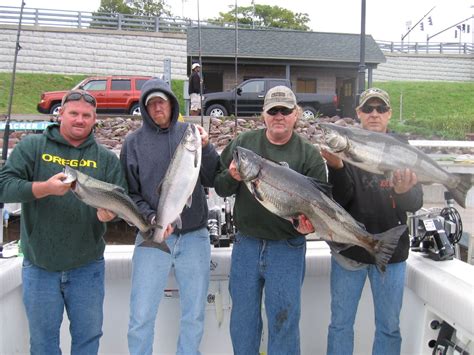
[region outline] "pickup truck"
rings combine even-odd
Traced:
[[[208,93],[203,96],[203,111],[207,116],[222,117],[230,114],[234,114],[235,100],[237,94],[237,114],[240,116],[250,116],[259,115],[262,110],[265,95],[270,88],[281,85],[291,87],[291,83],[288,79],[270,78],[248,79],[231,91]],[[328,94],[306,93],[295,93],[298,104],[303,108],[303,118],[314,118],[319,115],[326,116],[333,116],[336,114],[338,101],[336,95]]]
[[[126,113],[132,115],[140,115],[139,101],[141,88],[144,83],[152,77],[146,76],[98,76],[96,77],[88,77],[76,85],[73,89],[82,89],[87,91],[96,98],[97,104],[97,112],[108,113]],[[40,100],[37,106],[37,110],[42,113],[58,115],[62,98],[67,91],[52,91],[42,93]]]

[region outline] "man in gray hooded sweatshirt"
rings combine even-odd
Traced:
[[[210,242],[207,228],[208,208],[203,186],[212,187],[219,158],[204,129],[198,126],[202,139],[202,159],[200,175],[192,196],[192,205],[181,213],[182,228],[174,230],[168,226],[166,242],[172,252],[169,254],[157,248],[138,246],[143,240],[141,234],[137,235],[132,262],[132,286],[130,304],[130,316],[128,332],[128,344],[130,354],[153,354],[154,326],[159,304],[166,286],[170,270],[173,265],[179,289],[181,310],[180,332],[176,354],[199,354],[199,346],[203,333],[205,306],[209,281],[210,251]],[[159,198],[158,188],[165,175],[173,155],[187,127],[187,123],[178,121],[179,109],[178,101],[166,82],[155,78],[146,82],[141,90],[140,105],[143,123],[139,129],[127,136],[123,145],[120,158],[128,181],[129,193],[143,215],[151,223],[155,216]]]

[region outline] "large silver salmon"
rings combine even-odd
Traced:
[[[400,237],[406,229],[406,225],[398,226],[383,233],[374,235],[364,230],[354,218],[338,204],[321,191],[322,187],[316,180],[305,176],[291,169],[287,166],[278,164],[268,160],[245,148],[237,147],[233,154],[233,158],[241,177],[252,194],[262,205],[275,214],[293,222],[299,215],[303,214],[311,221],[317,236],[326,241],[339,244],[338,249],[342,250],[352,245],[357,245],[367,250],[374,258],[374,262],[379,270],[383,272],[396,247]]]
[[[88,175],[74,169],[69,166],[65,166],[64,172],[67,176],[64,182],[71,183],[71,189],[74,195],[80,200],[90,206],[96,208],[102,208],[113,212],[129,224],[137,227],[142,235],[146,236],[152,234],[152,227],[142,216],[133,200],[128,196],[123,188],[119,186],[98,180]],[[157,247],[169,253],[171,253],[166,243],[160,243]]]
[[[195,125],[189,124],[182,138],[175,151],[159,189],[160,196],[156,212],[156,224],[152,239],[156,243],[162,243],[164,239],[164,231],[169,224],[177,225],[178,229],[182,227],[180,216],[185,206],[190,207],[192,203],[192,195],[198,180],[201,164],[202,149],[201,148],[201,137],[199,131]]]
[[[328,123],[318,123],[323,132],[322,147],[337,155],[342,159],[364,170],[377,174],[389,174],[395,170],[408,168],[416,174],[419,182],[427,184],[439,183],[445,186],[459,205],[465,208],[466,195],[472,186],[472,174],[453,174],[448,172],[426,154],[415,147],[400,141],[389,135],[358,128],[350,128]]]

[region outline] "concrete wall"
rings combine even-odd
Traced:
[[[459,82],[474,81],[474,55],[432,54],[412,54],[392,53],[384,52],[387,62],[379,65],[373,72],[373,81],[448,81]]]
[[[24,26],[21,33],[21,50],[18,57],[17,71],[26,72],[101,75],[144,75],[161,76],[163,72],[163,62],[166,57],[171,59],[172,78],[183,80],[187,79],[186,65],[187,61],[186,34],[103,30],[75,29],[47,27]],[[432,54],[409,54],[384,52],[387,62],[380,64],[373,74],[373,81],[408,80],[406,81],[474,81],[474,55]],[[0,25],[0,41],[2,45],[0,53],[0,72],[8,72],[12,71],[17,29],[14,25]],[[334,92],[335,88],[333,73],[329,77],[318,74],[318,92]],[[271,69],[260,67],[257,74],[275,76],[281,69],[284,77],[284,67]],[[234,85],[234,77],[228,79],[224,74],[224,90]],[[241,77],[254,74],[255,68],[246,70],[244,67],[239,74]],[[297,74],[301,70],[295,68],[292,72],[292,77]]]
[[[22,28],[20,41],[21,49],[18,56],[17,71],[22,72],[99,75],[141,75],[162,76],[164,59],[171,58],[171,75],[173,79],[187,80],[186,34],[166,33],[151,33],[110,30],[88,30],[26,26]],[[15,26],[0,25],[0,41],[2,48],[0,52],[0,72],[12,72],[17,30]]]

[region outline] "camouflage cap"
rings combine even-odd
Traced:
[[[366,90],[360,95],[359,104],[358,108],[362,107],[368,100],[373,98],[377,98],[381,100],[389,107],[391,106],[390,104],[390,100],[389,96],[387,92],[381,89],[377,88],[370,88]]]
[[[264,101],[263,111],[265,112],[274,107],[283,106],[281,107],[294,108],[297,104],[295,95],[291,89],[285,86],[275,86],[269,90],[265,96]]]

